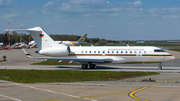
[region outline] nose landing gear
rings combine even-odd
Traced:
[[[159,66],[158,69],[161,70],[162,70],[162,62],[159,62]]]

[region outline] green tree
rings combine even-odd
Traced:
[[[101,45],[107,45],[107,43],[108,41],[104,39],[101,39],[98,44]]]

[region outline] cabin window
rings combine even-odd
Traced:
[[[105,51],[102,52],[105,53]]]
[[[83,53],[83,51],[80,52]]]
[[[132,51],[129,52],[132,54]]]
[[[111,52],[114,53],[114,51]]]
[[[146,51],[143,52],[146,53]]]
[[[136,53],[136,51],[133,52]]]
[[[129,53],[127,51],[124,53]]]
[[[91,51],[88,52],[91,53]]]
[[[166,52],[164,50],[156,49],[155,48],[154,52]]]
[[[100,53],[100,51],[97,52]]]
[[[110,53],[108,50],[108,55]]]
[[[141,53],[141,51],[138,52]]]
[[[118,50],[116,53],[118,54]]]
[[[87,51],[84,52],[87,53]]]
[[[123,53],[123,51],[120,52]]]
[[[96,51],[93,52],[96,53]]]

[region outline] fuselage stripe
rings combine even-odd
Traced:
[[[140,55],[132,54],[103,54],[105,55],[101,54],[70,54],[67,56],[138,56]],[[148,57],[172,57],[172,55],[141,55],[139,56]]]
[[[75,47],[76,45],[74,42],[70,41],[68,42],[71,42]]]

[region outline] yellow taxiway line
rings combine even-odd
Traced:
[[[116,93],[108,94],[101,95],[89,96],[84,97],[72,98],[58,99],[46,100],[41,100],[44,101],[57,101],[64,100],[68,100],[81,99],[89,98],[100,97],[105,96],[116,95],[120,94],[127,93],[134,91],[135,90],[132,90],[128,91],[120,92]]]
[[[133,91],[130,93],[129,92],[129,96],[135,99],[137,99],[143,101],[151,101],[146,99],[140,98],[135,96],[135,92],[136,93],[143,90],[144,89],[155,86],[160,85],[166,83],[177,81],[179,81],[180,79],[175,79],[177,80],[168,81],[161,83],[159,83],[147,86],[143,87],[139,89],[137,89]]]
[[[44,101],[53,101],[68,100],[82,99],[89,98],[100,97],[105,96],[116,95],[125,93],[129,93],[129,96],[135,99],[143,101],[150,101],[142,98],[140,98],[135,96],[135,92],[136,93],[143,90],[144,89],[155,86],[160,85],[166,83],[177,81],[179,81],[180,79],[175,79],[177,80],[168,81],[164,82],[151,85],[143,87],[138,89],[127,91],[115,93],[109,94],[100,95],[90,96],[83,97],[71,98],[58,99],[46,100],[41,100]]]

